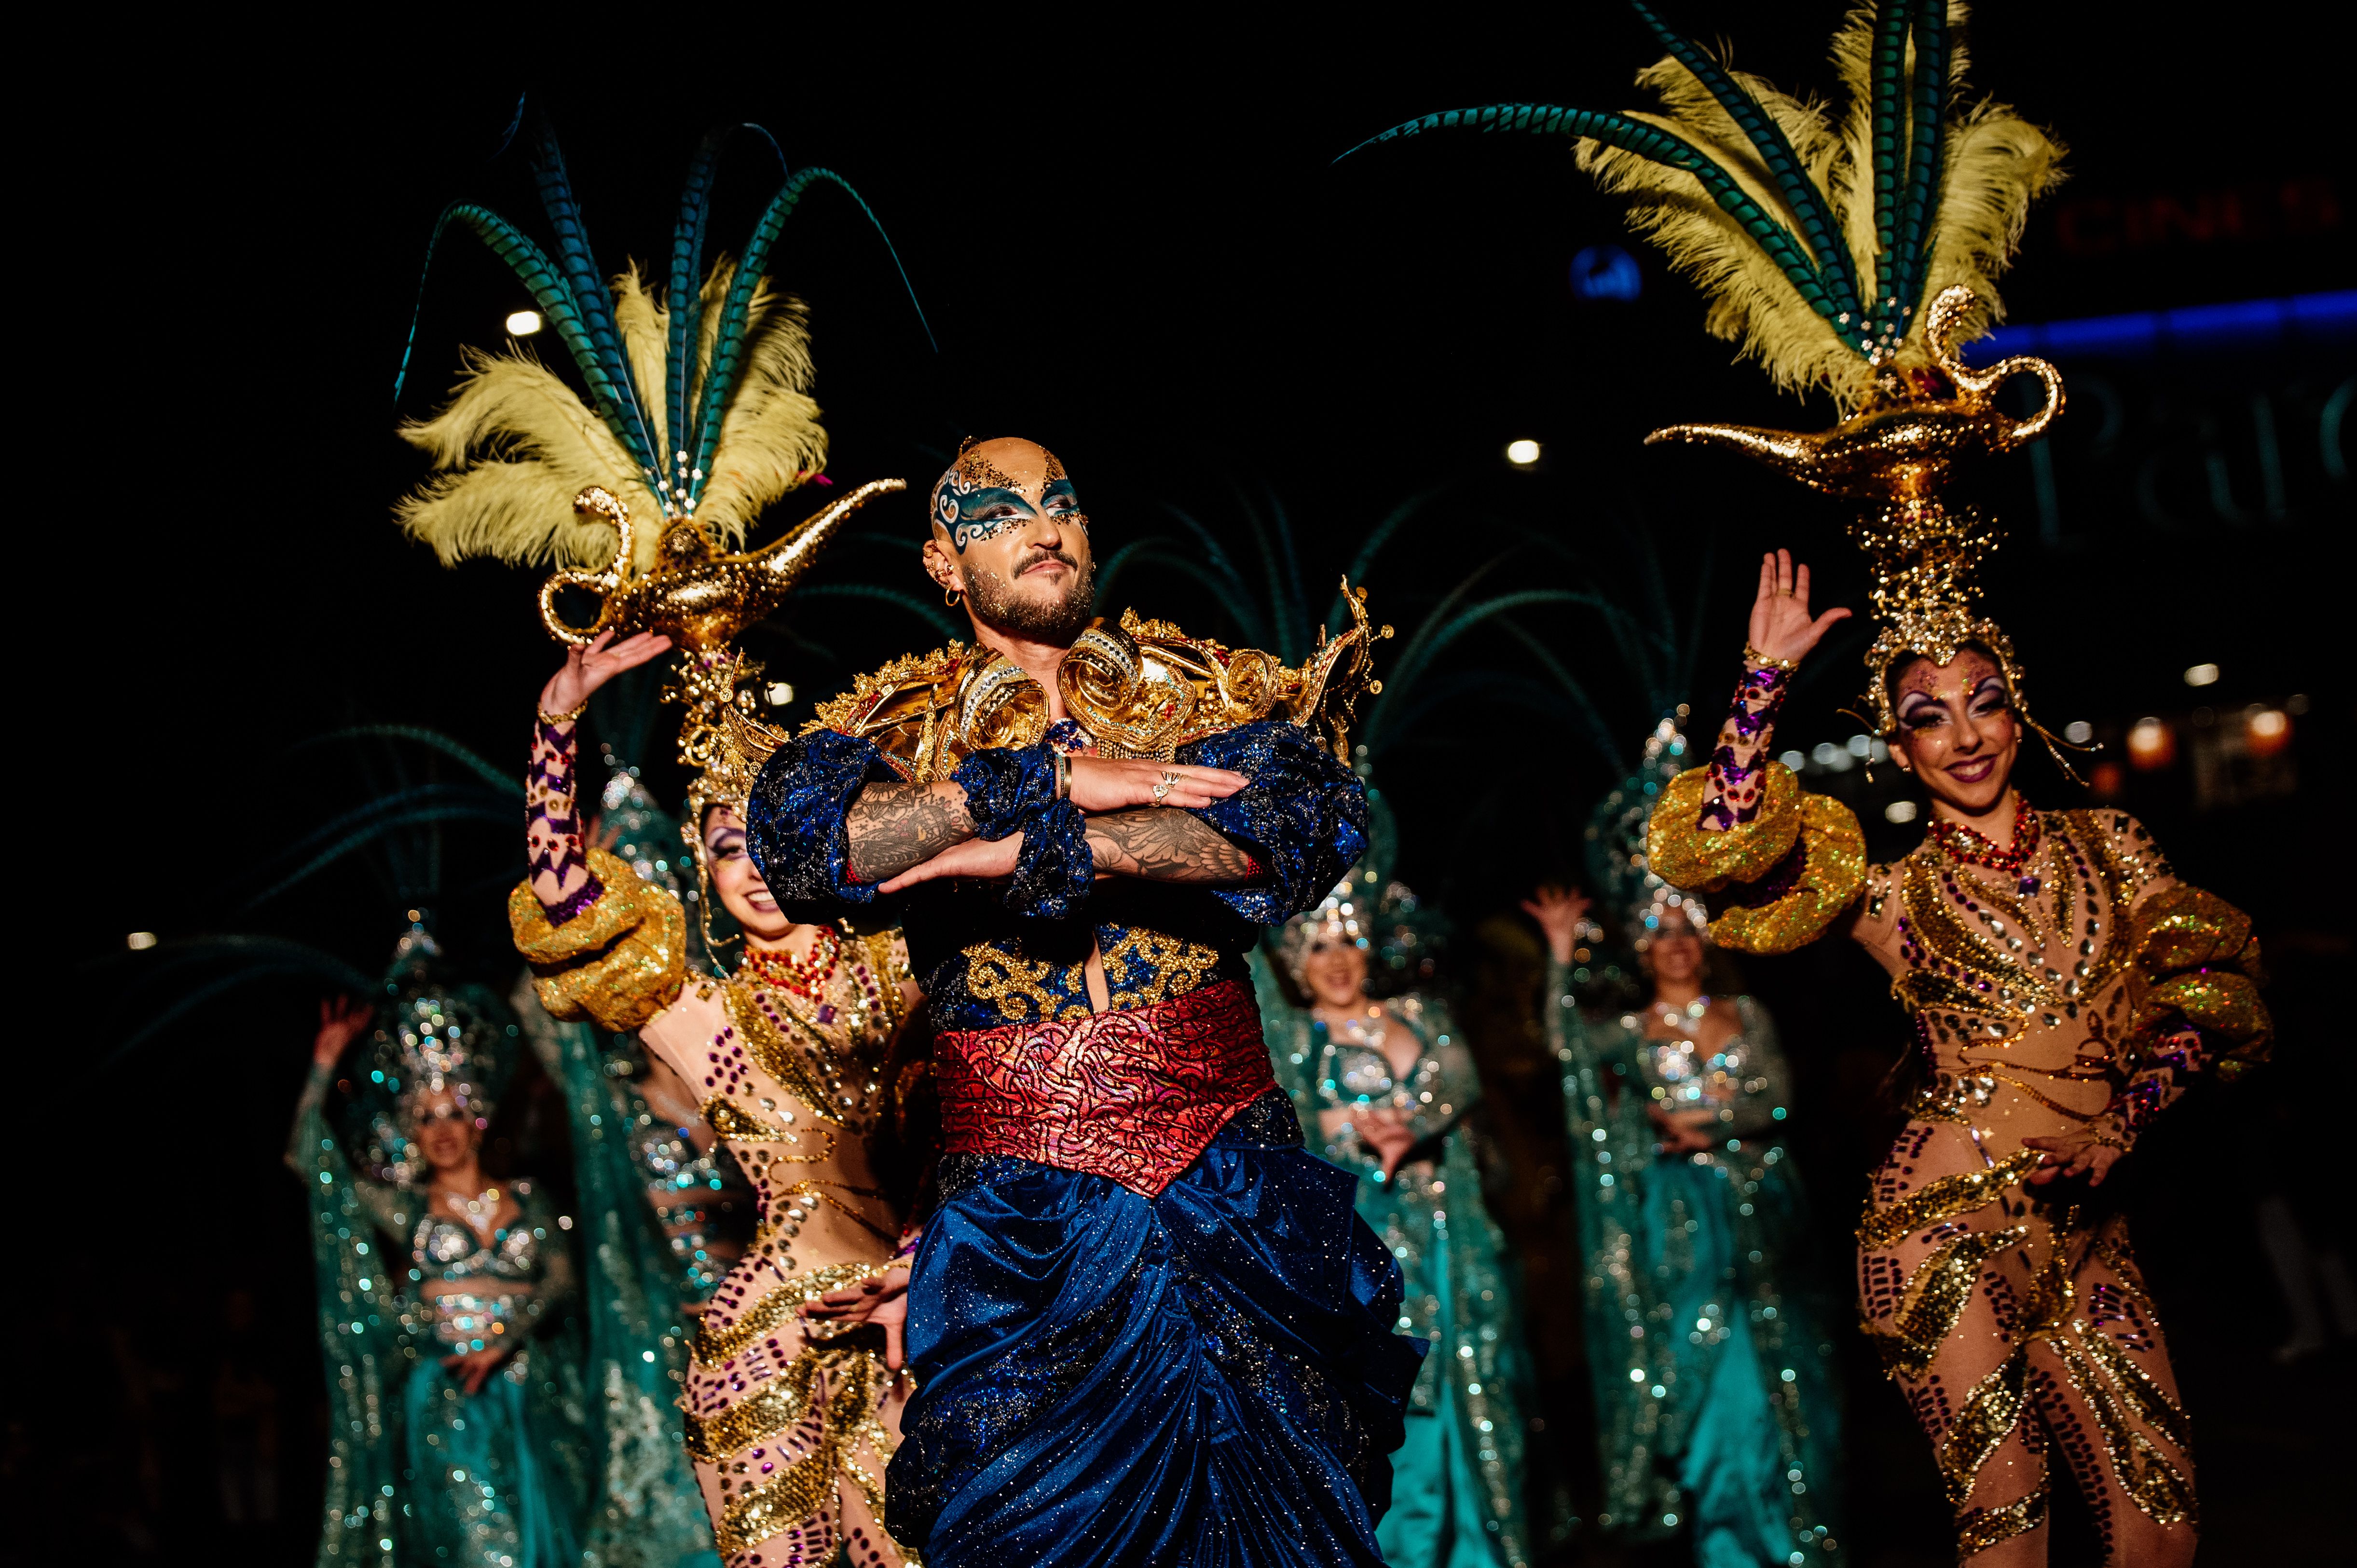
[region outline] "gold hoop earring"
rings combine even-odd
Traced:
[[[949,607],[957,607],[962,598],[962,590],[949,587],[944,588],[944,605]]]

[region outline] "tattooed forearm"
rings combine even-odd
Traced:
[[[1260,868],[1249,854],[1200,819],[1183,811],[1148,808],[1090,817],[1086,832],[1098,872],[1164,882],[1227,885],[1244,883],[1257,875]]]
[[[871,884],[885,881],[949,847],[973,837],[975,831],[962,786],[947,782],[931,784],[871,783],[864,788],[846,817],[851,873],[858,882]]]

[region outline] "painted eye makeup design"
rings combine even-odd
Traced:
[[[1910,729],[1925,729],[1944,723],[1947,716],[1945,708],[1934,699],[1919,693],[1910,693],[1902,697],[1900,708],[1900,721]]]
[[[1977,686],[1970,701],[1970,712],[1976,717],[1986,717],[2011,708],[2009,691],[2001,682],[1993,677]]]
[[[986,540],[1024,521],[1017,515],[1000,513],[955,522],[949,526],[952,542],[957,551],[963,553],[970,544]]]

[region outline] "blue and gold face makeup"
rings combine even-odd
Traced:
[[[966,442],[952,467],[941,477],[933,489],[931,515],[960,555],[974,543],[1044,518],[1087,531],[1088,520],[1081,509],[1076,489],[1053,453],[1027,441],[1003,439],[985,443]]]

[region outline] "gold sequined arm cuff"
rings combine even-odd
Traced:
[[[1698,767],[1679,775],[1663,790],[1647,826],[1647,849],[1649,868],[1674,887],[1701,892],[1716,891],[1730,882],[1754,882],[1773,870],[1792,851],[1802,829],[1801,792],[1796,777],[1780,763],[1767,763],[1760,807],[1753,820],[1721,831],[1706,831],[1699,825],[1710,771]]]
[[[2155,1038],[2185,1023],[2212,1037],[2223,1049],[2215,1069],[2227,1079],[2266,1058],[2272,1033],[2271,1017],[2256,989],[2263,976],[2260,949],[2245,913],[2201,888],[2180,884],[2151,896],[2134,914],[2133,944],[2136,958],[2130,982],[2135,1029],[2140,1038]]]
[[[587,1018],[612,1032],[639,1028],[677,998],[686,976],[686,935],[683,908],[676,897],[642,881],[628,863],[601,849],[587,851],[591,871],[604,886],[598,897],[560,925],[553,924],[528,880],[512,890],[508,908],[516,948],[533,967],[535,995],[552,1016],[566,1022]]]
[[[1779,954],[1794,950],[1819,937],[1858,897],[1865,882],[1866,854],[1862,831],[1854,814],[1842,802],[1826,796],[1805,794],[1799,798],[1797,834],[1786,856],[1756,880],[1729,886],[1722,900],[1713,899],[1712,940],[1728,948],[1750,953]]]

